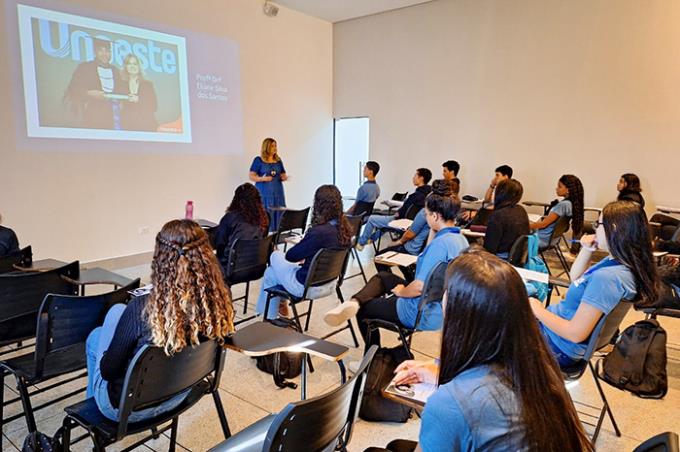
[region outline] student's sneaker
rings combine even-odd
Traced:
[[[359,303],[353,300],[344,303],[340,303],[337,307],[330,310],[324,316],[324,321],[329,325],[334,326],[338,326],[355,316],[359,309]]]
[[[366,244],[363,245],[357,241],[356,248],[358,251],[364,251],[362,250],[366,247],[365,246],[369,245],[374,242],[373,241],[372,239],[368,239],[366,243]]]

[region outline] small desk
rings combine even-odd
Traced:
[[[19,271],[34,272],[42,272],[47,271],[67,265],[69,263],[58,260],[49,258],[48,259],[34,260],[31,266],[27,267],[23,267],[18,265],[14,265],[14,268]]]
[[[80,286],[80,294],[81,296],[85,295],[85,285],[106,284],[113,285],[116,289],[123,287],[131,283],[133,280],[121,275],[99,267],[87,269],[81,269],[77,279],[74,279],[63,277],[70,282]]]
[[[680,208],[675,207],[663,206],[656,206],[657,211],[668,214],[680,214]]]
[[[467,237],[480,238],[484,238],[486,233],[484,232],[480,232],[472,231],[469,229],[461,229],[461,234]]]
[[[525,206],[534,207],[542,207],[544,211],[544,215],[548,215],[548,209],[550,205],[549,203],[533,201],[524,201],[521,203]]]
[[[210,220],[204,219],[195,219],[194,221],[203,229],[211,229],[218,226],[218,224]]]
[[[461,208],[462,210],[473,211],[479,211],[482,207],[484,205],[484,201],[482,200],[478,200],[476,201],[462,201],[461,204]]]
[[[342,360],[349,351],[348,347],[343,346],[291,330],[275,326],[268,322],[256,322],[239,330],[225,340],[225,347],[251,357],[263,356],[279,352],[299,352],[321,358],[325,360],[337,362],[340,368],[342,381],[345,382],[345,369]],[[301,388],[301,399],[306,400],[307,359],[305,355],[302,361]]]

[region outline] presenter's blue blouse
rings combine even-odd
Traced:
[[[286,172],[283,162],[280,160],[274,163],[269,163],[265,162],[258,156],[253,161],[249,171],[256,173],[259,177],[268,176],[274,177],[270,182],[256,182],[256,186],[262,197],[262,200],[265,208],[274,207],[282,207],[286,206],[282,180],[281,179],[281,174]]]
[[[417,258],[415,279],[425,282],[429,274],[438,263],[451,261],[469,246],[467,239],[461,234],[459,228],[445,228],[437,232],[433,240]],[[410,328],[414,327],[420,301],[420,297],[408,298],[399,297],[396,304],[398,316],[402,324]],[[441,328],[443,316],[441,303],[431,303],[424,307],[418,328],[422,330],[437,330]]]

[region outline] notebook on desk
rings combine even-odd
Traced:
[[[514,267],[524,281],[536,281],[542,283],[549,284],[549,273],[543,273],[519,267]]]
[[[392,381],[385,389],[384,392],[398,397],[399,398],[411,401],[418,405],[424,406],[426,403],[428,398],[436,391],[437,387],[436,385],[429,383],[421,383],[401,385],[395,385]]]
[[[406,267],[415,264],[417,260],[417,256],[405,253],[393,252],[387,252],[382,254],[375,257],[375,261],[386,265],[397,266],[402,266]]]
[[[388,225],[391,228],[405,231],[407,229],[412,225],[413,221],[413,220],[408,219],[404,218],[405,219],[396,219],[389,222]]]

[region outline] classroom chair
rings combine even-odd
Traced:
[[[273,250],[273,243],[275,236],[273,234],[261,239],[254,239],[250,240],[238,239],[231,245],[227,264],[224,268],[224,278],[227,285],[231,287],[237,284],[244,283],[246,284],[244,296],[232,299],[232,303],[244,299],[243,314],[246,314],[248,307],[249,289],[251,281],[256,281],[263,277],[265,271],[271,254]]]
[[[32,263],[32,248],[30,245],[23,248],[17,253],[11,255],[0,257],[0,273],[5,273],[17,271],[16,266],[23,267],[30,267]]]

